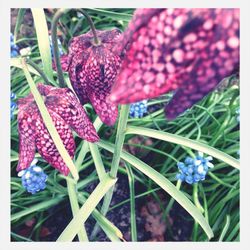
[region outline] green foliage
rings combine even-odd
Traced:
[[[239,107],[239,86],[229,84],[227,88],[210,94],[191,109],[173,121],[166,121],[162,105],[169,100],[171,94],[167,94],[159,98],[149,100],[149,107],[160,105],[159,109],[151,112],[141,119],[128,119],[127,129],[122,132],[126,135],[123,144],[123,136],[119,142],[118,148],[123,147],[123,152],[116,150],[116,162],[120,157],[128,163],[116,166],[119,173],[126,176],[129,180],[130,198],[114,205],[113,207],[106,207],[107,212],[129,202],[131,211],[131,225],[132,239],[136,241],[139,230],[136,226],[136,214],[135,205],[139,199],[145,199],[149,194],[159,198],[159,190],[164,190],[170,194],[168,205],[162,208],[166,224],[176,199],[192,216],[183,219],[193,221],[191,241],[220,241],[239,241],[239,165],[238,161],[239,139],[239,124],[236,118],[236,111]],[[112,128],[108,127],[100,122],[91,106],[87,104],[85,107],[97,130],[101,140],[97,145],[83,141],[75,135],[75,139],[77,148],[74,163],[70,163],[75,171],[75,175],[80,177],[77,183],[70,177],[64,177],[55,170],[37,154],[38,163],[48,175],[47,189],[33,196],[25,192],[15,170],[18,160],[18,152],[17,111],[14,112],[14,118],[11,122],[11,221],[12,231],[11,236],[14,241],[40,241],[40,232],[43,225],[49,218],[57,216],[58,204],[63,209],[66,204],[71,204],[72,212],[72,219],[58,240],[72,240],[77,233],[80,241],[88,240],[86,233],[81,225],[88,219],[90,214],[111,241],[122,241],[123,233],[115,224],[100,213],[101,208],[100,199],[106,194],[115,181],[106,175],[110,170],[117,171],[112,166],[113,154],[107,151],[114,152],[117,133],[121,128],[118,123]],[[59,86],[56,72],[52,71],[47,36],[36,33],[46,29],[43,22],[35,22],[37,30],[29,37],[24,37],[18,30],[27,12],[23,10],[19,13],[14,36],[19,38],[16,43],[22,47],[29,45],[31,50],[30,59],[48,75],[51,84]],[[183,161],[187,155],[192,156],[198,149],[214,156],[213,162],[215,166],[203,182],[194,187],[186,184],[177,183],[175,177],[177,170],[176,162]],[[31,92],[36,93],[36,89],[33,83],[43,82],[42,76],[30,66],[24,69],[29,82],[27,82],[20,59],[15,58],[11,60],[11,91],[17,95],[17,99],[24,97]],[[133,13],[133,9],[87,9],[97,29],[108,29],[116,27],[124,31]],[[87,32],[89,28],[85,18],[81,14],[78,18],[75,11],[71,10],[61,18],[58,28],[64,51],[67,52],[67,46],[70,39],[74,36]],[[20,236],[16,230],[31,218],[36,218],[36,224],[27,237]],[[52,11],[44,10],[48,27],[50,27],[53,16]],[[96,190],[91,193],[86,192],[86,186],[100,182]],[[145,191],[136,190],[136,182],[144,186]],[[35,10],[32,15],[42,18],[41,11]],[[145,143],[138,143],[139,134]],[[42,101],[37,95],[38,102],[43,106]],[[133,151],[138,150],[139,154],[133,155]],[[126,116],[119,119],[126,121]],[[235,79],[229,79],[230,84]],[[171,228],[166,232],[171,234]],[[45,109],[40,111],[46,113]]]

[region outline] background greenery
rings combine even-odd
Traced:
[[[171,93],[156,99],[149,100],[149,112],[144,118],[138,119],[128,118],[128,126],[144,127],[177,135],[197,141],[213,147],[235,158],[239,158],[239,123],[237,119],[237,111],[239,107],[239,87],[238,80],[233,77],[226,80],[220,90],[214,91],[191,109],[173,121],[166,121],[163,110],[163,105],[170,99]],[[50,166],[37,154],[38,163],[48,175],[47,188],[43,191],[32,196],[24,190],[15,170],[18,162],[18,153],[17,110],[14,111],[15,116],[11,123],[11,211],[12,241],[41,241],[40,235],[43,224],[51,217],[56,217],[59,210],[63,210],[69,202],[69,183],[72,179],[64,177]],[[181,192],[193,202],[197,207],[202,206],[204,210],[203,214],[215,235],[210,241],[239,241],[239,170],[222,161],[214,158],[213,162],[215,166],[207,176],[205,180],[196,187],[187,184],[177,185]],[[196,151],[180,145],[160,140],[128,133],[125,138],[124,148],[130,153],[145,162],[163,176],[176,185],[177,162],[183,161],[186,156],[193,155]],[[95,186],[100,176],[98,172],[98,163],[103,165],[108,172],[111,166],[112,154],[102,148],[108,143],[115,143],[117,124],[110,128],[96,120],[95,126],[99,127],[99,135],[102,140],[98,146],[90,146],[75,135],[77,148],[74,162],[78,169],[80,178],[77,184],[77,200],[82,205],[90,194],[86,190],[91,184]],[[135,205],[139,199],[143,199],[150,195],[160,204],[165,217],[163,218],[168,225],[169,213],[174,207],[174,200],[168,196],[167,203],[162,205],[159,193],[159,184],[149,178],[131,164],[127,163],[119,166],[119,173],[129,179],[130,199],[117,203],[116,208],[129,202],[131,206],[131,228],[132,240],[137,240],[136,215]],[[42,38],[37,36],[30,10],[19,11],[18,19],[14,22],[16,10],[13,10],[12,23],[12,31],[16,30],[17,40],[17,45],[22,48],[31,47],[29,57],[44,70],[41,58],[43,54],[38,46],[38,39]],[[97,29],[110,29],[116,27],[124,31],[132,15],[134,9],[115,9],[101,10],[92,9],[87,10],[94,22]],[[86,32],[90,30],[84,17],[72,10],[61,18],[58,28],[58,34],[66,54],[69,40],[73,37]],[[17,99],[24,97],[31,91],[23,72],[22,67],[17,59],[12,59],[11,76],[11,91],[17,95]],[[113,241],[118,241],[124,237],[117,227],[100,214],[101,204],[99,204],[91,215],[98,223],[109,239]],[[207,241],[208,237],[201,227],[190,216],[182,217],[183,225],[185,220],[192,221],[189,240],[198,241]],[[25,238],[19,233],[24,223],[33,218],[37,219],[35,225]],[[50,30],[54,9],[44,10],[49,31]],[[96,119],[96,114],[88,103],[85,107],[92,121]],[[34,82],[44,82],[38,73],[32,75]],[[56,79],[56,72],[52,72],[51,83],[58,86]],[[25,27],[24,17],[31,20],[29,26]],[[145,188],[135,190],[136,183]],[[171,226],[168,227],[166,234],[171,234]]]

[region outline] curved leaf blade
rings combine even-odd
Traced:
[[[137,169],[146,175],[156,183],[163,189],[168,193],[187,211],[200,225],[203,229],[207,235],[209,239],[213,237],[213,232],[210,226],[204,217],[196,206],[180,191],[166,178],[151,167],[134,156],[128,153],[123,151],[121,154],[121,158],[123,159],[132,165]],[[110,143],[101,140],[96,144],[99,146],[113,153],[114,151],[114,145]]]

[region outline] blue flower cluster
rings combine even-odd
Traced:
[[[44,190],[46,187],[47,175],[43,172],[42,168],[36,165],[32,165],[27,169],[23,170],[18,173],[18,176],[22,178],[22,184],[23,186],[29,193],[34,194],[40,191],[40,190]]]
[[[64,54],[61,42],[58,38],[57,42],[58,40],[58,45],[60,57],[61,56]],[[53,48],[51,35],[49,35],[50,47],[52,57],[54,57]]]
[[[147,100],[145,100],[131,104],[130,109],[130,113],[129,113],[131,118],[142,118],[147,112]]]
[[[10,37],[10,43],[11,53],[11,57],[15,57],[19,55],[19,48],[14,42],[14,36],[11,32]]]
[[[212,156],[204,157],[202,152],[198,152],[198,154],[195,158],[187,157],[186,158],[184,162],[178,162],[177,164],[179,171],[176,176],[176,179],[179,180],[187,182],[189,184],[197,183],[197,182],[205,180],[206,175],[209,169],[214,167],[214,166],[210,161],[214,158],[210,157]]]
[[[11,119],[12,121],[14,114],[13,113],[16,107],[17,107],[16,102],[12,101],[16,98],[16,95],[13,93],[11,93],[10,109],[11,114],[10,112]]]

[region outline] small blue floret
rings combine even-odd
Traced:
[[[142,118],[147,112],[147,100],[143,100],[143,101],[132,104],[131,103],[130,110],[130,117],[133,118]]]
[[[184,181],[189,184],[197,183],[198,182],[204,180],[209,169],[214,167],[214,165],[210,162],[213,158],[211,156],[205,157],[204,158],[203,153],[199,152],[198,151],[198,155],[194,158],[188,157],[184,160],[184,164],[183,162],[178,162],[177,164],[179,171],[179,173],[177,173],[176,178],[178,180]]]
[[[42,168],[36,165],[33,165],[28,168],[29,169],[22,170],[22,171],[18,173],[18,176],[22,178],[22,184],[23,186],[29,193],[34,194],[40,191],[40,190],[44,190],[46,187],[47,175],[43,172]]]

